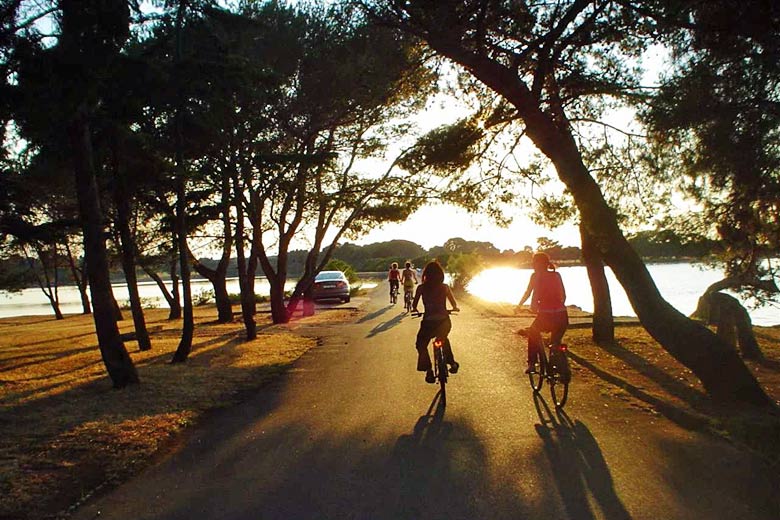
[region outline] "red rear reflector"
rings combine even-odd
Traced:
[[[558,346],[561,351],[567,351],[567,345],[563,344],[562,344]]]
[[[443,341],[441,339],[437,338],[434,342],[434,346],[437,348],[441,347],[443,345]]]

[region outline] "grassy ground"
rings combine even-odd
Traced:
[[[698,380],[689,369],[679,363],[658,345],[634,319],[618,321],[615,331],[616,338],[614,344],[598,346],[591,339],[590,321],[586,314],[571,309],[572,324],[563,339],[568,346],[573,369],[573,380],[575,385],[586,383],[595,385],[601,393],[615,399],[619,403],[643,413],[663,416],[684,427],[716,435],[764,456],[769,463],[780,469],[780,414],[777,408],[770,410],[718,405],[709,399]],[[764,356],[760,361],[746,361],[747,365],[772,400],[780,407],[780,327],[754,327],[754,332]],[[475,301],[482,311],[509,318],[514,315],[514,306]]]
[[[244,342],[241,323],[214,324],[215,310],[211,307],[196,307],[196,330],[191,357],[185,364],[169,364],[180,338],[180,321],[167,321],[167,310],[149,310],[146,314],[154,349],[141,353],[134,341],[125,342],[141,377],[141,385],[120,391],[112,389],[98,351],[92,318],[88,316],[71,316],[61,322],[45,316],[0,319],[0,518],[51,518],[107,484],[120,481],[139,470],[165,442],[208,411],[233,403],[245,392],[258,387],[288,367],[317,342],[295,333],[295,326],[273,326],[265,313],[257,316],[259,331],[256,341]],[[304,320],[307,324],[324,318],[332,321],[352,318],[355,311],[330,310]],[[132,331],[130,314],[121,324],[122,332]]]

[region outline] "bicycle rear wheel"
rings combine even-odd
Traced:
[[[546,371],[546,360],[543,352],[537,352],[534,357],[535,358],[532,369],[528,374],[529,379],[533,392],[538,394],[543,385]]]
[[[550,389],[552,399],[556,407],[560,408],[564,406],[567,400],[569,384],[571,377],[570,367],[565,352],[561,351],[552,351],[550,361]]]
[[[442,402],[446,402],[446,385],[448,377],[448,368],[444,358],[443,352],[441,347],[435,349],[435,360],[437,368],[437,372],[436,376],[440,383],[441,395]]]

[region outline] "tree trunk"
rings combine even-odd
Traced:
[[[49,267],[46,254],[39,245],[35,245],[35,249],[41,268],[41,274],[37,274],[36,264],[36,260],[30,256],[25,247],[25,255],[31,270],[34,272],[39,287],[48,300],[55,316],[55,319],[60,320],[64,319],[59,306],[58,293],[56,289],[57,279],[56,275],[57,271],[57,266],[55,261],[53,269],[55,276],[54,286],[49,273]],[[56,259],[56,249],[53,256]]]
[[[693,314],[695,318],[702,320],[707,324],[716,326],[717,335],[730,345],[735,347],[738,345],[743,358],[756,360],[762,359],[763,355],[753,332],[752,322],[748,313],[738,300],[732,296],[717,291],[713,292],[708,289],[698,302],[697,307]]]
[[[230,178],[223,173],[221,179],[221,202],[223,229],[223,245],[220,259],[215,269],[211,269],[201,263],[190,253],[195,270],[211,282],[214,290],[219,323],[230,323],[233,319],[233,311],[228,292],[226,279],[232,248],[232,235],[230,217],[231,200],[230,191]]]
[[[191,258],[193,267],[200,275],[209,280],[214,289],[215,295],[215,300],[218,313],[217,321],[220,323],[230,323],[233,319],[233,311],[228,292],[226,279],[227,271],[227,263],[223,266],[221,261],[216,269],[211,269],[204,265],[192,256]]]
[[[117,225],[120,237],[121,261],[126,281],[137,342],[141,351],[149,351],[152,347],[146,324],[137,282],[135,254],[136,245],[130,228],[131,210],[124,172],[121,171],[115,156],[114,163],[114,196],[117,213]]]
[[[68,130],[71,143],[74,161],[75,181],[83,234],[87,273],[94,310],[93,315],[102,358],[115,388],[122,388],[132,384],[137,384],[139,380],[135,367],[120,337],[115,314],[115,301],[112,291],[104,235],[103,222],[94,170],[87,108],[82,103]]]
[[[580,222],[580,229],[583,261],[585,263],[590,283],[594,306],[592,332],[593,341],[597,344],[609,344],[614,342],[614,321],[611,304],[611,297],[603,262],[596,248],[592,238],[587,232],[585,227]]]
[[[86,277],[84,274],[84,265],[79,269],[73,256],[73,255],[66,238],[65,244],[70,270],[75,283],[79,291],[83,312],[86,316],[92,312],[89,299],[86,288],[87,288]]]
[[[165,284],[160,275],[146,265],[142,263],[141,266],[144,271],[148,276],[154,280],[158,287],[161,291],[170,309],[173,310],[174,306],[179,304],[174,298],[172,294],[168,290]],[[168,319],[174,319],[170,314]]]
[[[171,259],[170,266],[170,275],[172,287],[171,288],[171,292],[173,304],[171,306],[168,320],[180,319],[182,316],[182,309],[179,288],[179,279],[176,255]],[[178,248],[174,248],[173,254],[175,255]]]
[[[194,332],[194,319],[190,275],[190,267],[187,240],[186,197],[186,180],[183,173],[183,164],[180,164],[180,168],[177,193],[177,232],[179,243],[179,265],[181,272],[183,299],[183,318],[182,335],[179,344],[171,362],[176,363],[186,361],[191,351]],[[179,150],[177,160],[183,160],[181,156],[181,150]]]
[[[132,237],[128,223],[122,215],[123,211],[117,208],[119,232],[122,236],[121,242],[122,254],[122,269],[125,274],[125,280],[127,283],[127,293],[130,299],[130,311],[133,316],[133,324],[135,327],[135,336],[138,341],[138,348],[143,351],[152,349],[152,343],[149,337],[149,333],[146,328],[146,321],[143,308],[141,304],[141,296],[138,290],[138,278],[135,272],[135,261],[133,252],[135,247],[132,243]],[[117,200],[117,205],[123,204]]]
[[[187,243],[188,228],[186,214],[187,205],[186,198],[186,190],[187,178],[184,157],[183,123],[184,95],[180,85],[177,94],[177,105],[174,117],[174,133],[177,183],[176,226],[183,296],[183,316],[182,337],[171,362],[176,363],[186,361],[191,351],[194,332],[194,321],[190,274],[189,251]],[[186,0],[179,0],[176,21],[176,48],[174,58],[174,69],[180,69],[182,60],[183,39],[182,31],[186,7]]]
[[[687,318],[662,298],[642,260],[629,244],[619,228],[614,210],[608,206],[599,187],[584,164],[575,140],[566,121],[555,121],[542,110],[537,99],[513,70],[489,58],[462,48],[457,41],[430,38],[429,43],[435,50],[464,66],[477,78],[512,104],[526,125],[526,133],[534,143],[553,163],[560,179],[566,186],[574,199],[587,233],[592,236],[595,247],[623,287],[641,323],[651,336],[676,359],[695,373],[711,396],[722,401],[739,401],[764,406],[770,405],[771,401],[734,350],[705,327]]]
[[[233,191],[234,203],[236,211],[236,233],[235,240],[240,291],[240,297],[242,316],[246,332],[246,339],[250,341],[256,338],[256,324],[254,320],[254,301],[255,297],[253,289],[253,283],[249,284],[247,269],[247,262],[245,250],[245,234],[243,196],[237,174],[234,174],[233,181]]]
[[[119,303],[114,296],[112,291],[114,317],[117,322],[122,321],[124,319],[120,304]]]
[[[284,300],[284,286],[285,282],[279,279],[279,277],[267,278],[270,286],[270,298],[272,321],[276,324],[289,322],[290,314]]]
[[[59,303],[56,298],[51,295],[47,293],[46,296],[49,301],[53,311],[55,315],[55,320],[63,320],[64,318],[60,308]]]

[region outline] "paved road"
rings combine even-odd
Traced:
[[[312,329],[310,333],[326,335],[322,345],[312,350],[286,375],[241,406],[221,412],[191,434],[180,450],[113,492],[81,508],[76,518],[143,519],[523,519],[777,519],[780,511],[778,477],[770,473],[761,461],[738,451],[726,443],[685,430],[649,414],[626,410],[594,389],[574,382],[566,414],[556,414],[543,399],[534,400],[522,373],[523,354],[506,322],[469,308],[454,318],[453,345],[462,370],[451,378],[446,409],[436,400],[437,390],[414,371],[415,355],[412,345],[418,322],[403,314],[400,305],[388,306],[382,285],[363,304],[365,315],[350,325]]]

